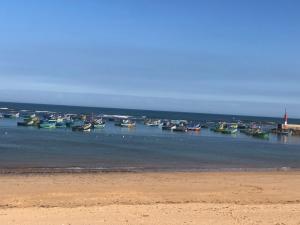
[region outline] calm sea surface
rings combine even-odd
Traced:
[[[181,171],[192,170],[228,170],[251,169],[276,169],[284,167],[295,169],[300,169],[300,136],[283,137],[272,134],[269,140],[261,140],[239,133],[235,135],[225,135],[212,132],[208,129],[203,129],[199,132],[178,133],[167,131],[163,131],[157,127],[145,127],[142,122],[137,124],[136,128],[128,129],[115,126],[113,122],[107,122],[105,129],[94,130],[88,133],[73,132],[69,129],[61,129],[45,130],[32,127],[17,127],[15,119],[0,119],[0,169],[40,169],[83,170],[87,169],[109,171],[136,171],[177,170]],[[280,118],[267,118],[187,113],[163,112],[136,110],[76,107],[7,103],[0,103],[0,107],[7,107],[19,110],[23,109],[34,110],[48,110],[58,112],[81,113],[98,113],[143,116],[155,118],[185,119],[195,121],[211,121],[239,119],[247,121],[270,121],[279,122]],[[291,122],[300,122],[295,120]]]

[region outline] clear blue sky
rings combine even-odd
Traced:
[[[282,116],[285,106],[291,116],[300,118],[300,1],[294,0],[227,0],[187,1],[140,0],[74,1],[70,0],[28,1],[7,0],[0,3],[0,101],[34,102],[58,104],[98,106],[218,113],[246,114],[272,116]]]

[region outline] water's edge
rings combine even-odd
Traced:
[[[285,172],[289,171],[294,172],[300,171],[300,168],[291,168],[287,167],[273,168],[213,168],[209,169],[205,168],[176,169],[177,168],[158,168],[160,169],[152,168],[82,168],[78,167],[74,168],[56,168],[58,167],[53,168],[47,167],[49,168],[0,168],[0,175],[11,174],[79,174],[83,174],[92,173],[90,174],[99,173],[155,173],[166,172],[170,173],[175,172],[173,173],[180,172],[274,172],[278,171]]]

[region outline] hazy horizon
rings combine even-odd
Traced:
[[[80,107],[97,108],[118,109],[130,110],[153,111],[164,112],[185,113],[199,114],[220,115],[238,116],[255,117],[276,118],[283,118],[284,114],[276,116],[266,116],[257,114],[257,115],[240,114],[220,113],[205,112],[199,111],[188,111],[168,110],[159,110],[144,108],[133,108],[119,107],[115,107],[91,105],[80,105],[72,104],[74,105],[60,103],[62,104],[56,103],[58,104],[52,103],[47,103],[49,104],[38,102],[18,102],[4,101],[0,101],[0,107],[7,107],[6,103],[9,104],[19,104],[40,105],[46,105],[57,106],[76,107]],[[288,119],[296,119],[296,120],[300,119],[300,117],[292,117],[287,111],[288,117]],[[38,108],[35,110],[43,110],[43,108]],[[9,108],[8,106],[8,109],[15,109],[13,108]],[[25,108],[21,110],[26,110],[26,108]]]
[[[300,30],[298,27],[300,2],[293,0],[286,1],[280,0],[275,2],[270,0],[258,1],[186,1],[117,1],[34,1],[24,1],[13,0],[2,3],[0,10],[0,26],[1,30],[0,43],[0,101],[105,107],[208,113],[281,117],[286,107],[291,118],[300,118],[299,88],[300,78],[299,49]]]

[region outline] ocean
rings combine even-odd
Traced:
[[[176,133],[162,130],[158,127],[148,127],[137,121],[137,126],[132,129],[123,128],[115,126],[113,122],[108,121],[105,128],[92,131],[87,133],[73,132],[67,128],[49,130],[32,127],[17,127],[17,122],[21,119],[0,119],[0,171],[59,172],[110,171],[208,171],[231,170],[263,170],[300,169],[300,136],[279,136],[271,134],[269,140],[258,139],[239,133],[235,135],[228,135],[216,133],[204,128],[199,132]],[[6,107],[18,110],[44,110],[65,113],[83,113],[129,115],[137,117],[147,116],[151,118],[174,119],[185,119],[191,121],[230,121],[234,120],[272,122],[281,122],[282,118],[255,117],[232,115],[223,115],[192,113],[168,112],[122,109],[101,108],[13,103],[0,103],[0,107]],[[296,118],[292,123],[300,123]]]

